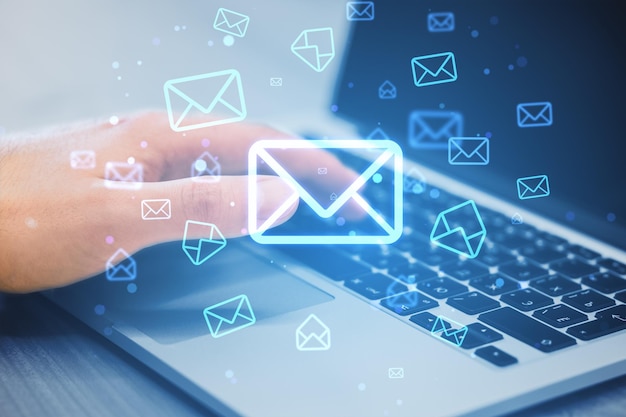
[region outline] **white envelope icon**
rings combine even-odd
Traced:
[[[221,172],[221,166],[215,157],[205,150],[192,164],[191,167],[191,177],[208,182],[216,182],[220,180]]]
[[[389,244],[394,242],[401,236],[403,224],[402,219],[403,196],[402,159],[402,151],[395,142],[388,140],[260,140],[250,148],[248,156],[249,177],[248,175],[249,206],[248,229],[251,236],[256,242],[266,244]],[[306,157],[306,150],[316,152],[320,149],[334,150],[368,150],[372,156],[373,162],[367,164],[355,181],[343,189],[326,196],[314,197],[304,184],[300,183],[276,155],[271,154],[284,149],[291,151],[298,150],[301,157]],[[371,234],[347,233],[343,231],[336,234],[319,234],[312,232],[280,234],[274,231],[265,234],[283,214],[293,206],[298,199],[320,219],[329,219],[333,216],[351,200],[362,209],[368,219],[380,232]],[[259,196],[257,189],[257,178],[259,165],[271,170],[293,188],[293,193],[264,221],[258,221]],[[393,165],[390,184],[392,189],[391,213],[388,220],[378,211],[360,194],[361,188],[376,176],[385,165]],[[316,176],[321,181],[333,181],[332,175]]]
[[[107,162],[105,165],[105,186],[108,188],[133,189],[138,189],[141,187],[143,180],[143,165],[138,163],[131,164],[124,162]]]
[[[217,13],[214,23],[214,29],[239,37],[244,37],[247,31],[250,20],[248,16],[228,9],[220,8]]]
[[[142,200],[141,204],[142,214],[142,219],[147,220],[154,220],[171,219],[171,201],[168,199],[154,199],[152,200]]]
[[[96,155],[94,151],[90,150],[82,150],[80,151],[72,151],[70,155],[70,164],[71,168],[76,169],[92,169],[96,167]]]
[[[246,118],[247,113],[239,71],[233,69],[170,80],[164,84],[164,92],[171,130],[178,132],[240,121]]]
[[[310,314],[307,318],[296,330],[296,346],[299,351],[320,351],[329,350],[331,346],[331,336],[330,329],[314,314]]]

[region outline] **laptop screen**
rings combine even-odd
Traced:
[[[622,1],[548,1],[542,0],[494,1],[419,1],[384,0],[375,2],[374,19],[354,21],[333,103],[337,115],[357,125],[363,137],[378,138],[388,137],[400,144],[407,157],[512,202],[521,208],[531,210],[626,249],[626,78],[626,30]],[[460,140],[453,137],[476,138],[472,140]]]

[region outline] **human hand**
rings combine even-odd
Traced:
[[[114,252],[105,237],[114,236],[116,248],[122,246],[129,254],[159,242],[181,239],[187,219],[214,223],[228,239],[246,234],[247,214],[247,154],[251,144],[260,139],[294,139],[288,135],[260,125],[228,124],[190,131],[184,137],[171,131],[165,114],[156,112],[122,118],[115,126],[108,122],[78,124],[50,130],[34,135],[0,138],[0,291],[25,292],[66,285],[103,271],[107,260]],[[143,165],[144,180],[137,189],[121,189],[109,187],[104,179],[106,162],[125,162],[130,158]],[[260,218],[275,211],[294,190],[276,176],[259,176],[258,189],[263,198],[259,211]],[[191,165],[205,149],[201,144],[204,137],[210,140],[209,152],[219,158],[223,174],[218,182],[208,182],[188,178]],[[321,150],[311,161],[293,161],[293,169],[309,172],[312,164],[330,167],[340,181],[352,182],[356,174],[345,167],[331,154]],[[171,199],[171,219],[160,222],[142,222],[140,204],[143,199]],[[88,170],[72,169],[69,162],[70,153],[75,150],[93,150],[96,154],[96,168]],[[297,201],[275,224],[281,224],[295,212]]]

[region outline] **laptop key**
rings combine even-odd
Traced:
[[[494,346],[491,345],[480,348],[475,351],[475,355],[491,363],[496,366],[500,367],[504,367],[512,365],[518,363],[518,360],[514,357],[503,351]]]
[[[518,260],[499,266],[499,272],[503,273],[519,281],[526,281],[548,275],[548,271],[536,264],[528,260]]]
[[[474,315],[500,307],[500,303],[499,302],[476,291],[473,291],[468,293],[462,294],[448,298],[447,304],[469,315]]]
[[[567,257],[567,252],[545,245],[536,245],[532,244],[518,249],[518,253],[523,256],[531,259],[541,264],[546,264],[556,260],[561,259]]]
[[[583,312],[588,313],[607,308],[615,305],[615,301],[591,289],[585,289],[562,297],[561,301]]]
[[[456,279],[462,281],[481,276],[488,275],[489,273],[489,269],[475,262],[467,260],[453,262],[444,264],[440,266],[440,270],[446,274],[451,276]]]
[[[488,235],[488,239],[492,242],[496,243],[505,247],[512,250],[520,248],[529,244],[529,239],[521,234],[515,233],[515,228],[513,225],[509,225],[505,231],[499,231],[493,232]],[[507,231],[510,227],[511,232]]]
[[[616,299],[619,301],[626,303],[626,291],[622,291],[622,292],[615,294],[614,297]]]
[[[567,243],[567,240],[558,236],[551,234],[547,232],[540,232],[538,236],[538,240],[539,239],[547,244],[558,246],[559,245],[563,245]]]
[[[478,319],[504,333],[522,342],[543,352],[548,353],[556,351],[577,344],[575,339],[560,332],[510,307],[505,307],[481,314]]]
[[[439,306],[438,302],[416,291],[412,291],[405,293],[397,294],[391,297],[381,300],[380,304],[399,315],[404,316],[413,314],[432,308]]]
[[[467,287],[449,278],[443,277],[438,277],[417,283],[417,287],[418,289],[437,299],[442,299],[457,295],[468,291]]]
[[[626,280],[612,273],[608,272],[604,272],[595,274],[585,277],[581,280],[581,283],[586,285],[599,291],[605,294],[609,294],[614,293],[618,291],[626,289]]]
[[[606,268],[618,274],[622,275],[626,275],[626,265],[620,262],[610,258],[605,258],[598,260],[596,263],[601,266]]]
[[[430,269],[418,263],[414,262],[410,263],[391,266],[388,271],[388,274],[397,278],[408,284],[413,284],[428,279],[433,278],[438,276],[437,272]]]
[[[559,296],[579,290],[582,288],[579,284],[564,277],[559,275],[552,275],[549,277],[537,279],[530,282],[529,285],[549,296],[554,297]]]
[[[481,251],[476,260],[489,267],[493,266],[497,266],[515,260],[515,256],[508,250],[498,246],[493,245],[491,246],[484,246]]]
[[[375,300],[399,293],[408,291],[407,287],[382,274],[376,273],[371,274],[349,279],[345,281],[344,285],[348,288],[371,300]]]
[[[424,312],[422,313],[411,316],[409,320],[414,323],[430,332],[432,329],[438,317],[429,312]],[[451,325],[446,321],[442,319],[443,326],[447,329],[451,328]]]
[[[567,277],[574,279],[577,279],[590,274],[596,273],[600,270],[597,267],[593,266],[574,258],[575,259],[565,259],[554,262],[550,264],[550,268],[555,271],[562,274]]]
[[[410,252],[412,257],[421,262],[429,266],[437,266],[458,259],[458,256],[445,249],[438,247],[433,247],[428,243],[421,243],[415,245]]]
[[[503,339],[502,335],[480,323],[473,323],[467,326],[467,332],[459,347],[466,349],[471,349]],[[443,331],[440,337],[456,345],[456,336],[451,334],[447,335]]]
[[[582,340],[590,340],[617,332],[626,329],[626,305],[620,305],[596,314],[597,319],[576,326],[570,327],[566,332]]]
[[[571,245],[567,248],[569,252],[579,257],[588,261],[594,260],[600,257],[599,253],[584,247],[580,245],[575,244]]]
[[[506,277],[502,274],[489,274],[491,275],[472,279],[469,283],[471,286],[489,295],[495,296],[516,290],[520,288],[520,284],[518,282]]]
[[[566,327],[583,322],[587,320],[587,315],[583,314],[564,304],[559,304],[551,306],[538,310],[533,313],[533,317],[534,317],[554,327],[561,328]]]
[[[500,300],[522,311],[530,311],[553,304],[552,298],[545,296],[534,290],[529,288],[525,288],[520,290],[505,294],[500,297]]]

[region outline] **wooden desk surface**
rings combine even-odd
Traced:
[[[17,296],[0,294],[0,417],[76,416],[85,417],[158,416],[194,417],[201,416],[210,417],[215,416],[191,398],[135,359],[39,295],[27,295]],[[626,376],[587,389],[511,415],[508,417],[549,416],[569,416],[622,417],[626,416]]]

